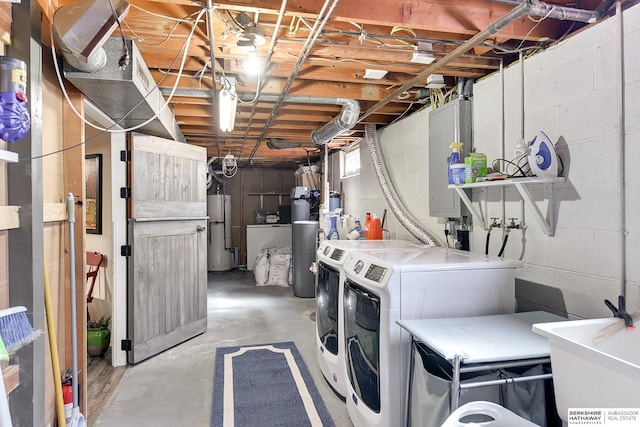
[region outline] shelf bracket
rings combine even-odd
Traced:
[[[534,217],[540,226],[548,236],[554,236],[553,223],[554,225],[554,190],[549,191],[549,186],[545,184],[545,190],[549,193],[549,203],[550,208],[548,211],[548,217],[545,218],[538,206],[533,200],[529,191],[523,183],[518,183],[517,181],[513,184],[519,192],[526,205],[535,213]]]
[[[455,191],[456,191],[460,198],[469,210],[474,218],[478,221],[485,231],[488,227],[480,205],[480,210],[478,210],[469,198],[467,194],[463,188],[458,187],[454,187]]]

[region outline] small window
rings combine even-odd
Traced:
[[[360,171],[360,154],[359,143],[355,143],[340,151],[340,174],[341,178],[345,178],[358,175]]]

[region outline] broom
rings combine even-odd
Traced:
[[[2,347],[3,354],[8,361],[8,355],[13,353],[23,346],[34,340],[37,336],[30,323],[27,317],[26,311],[26,307],[18,306],[0,310],[0,347]],[[0,374],[0,427],[12,427],[12,422],[9,410],[8,401],[4,385],[4,380]]]
[[[0,310],[0,336],[4,343],[9,354],[12,354],[23,346],[33,341],[38,336],[32,328],[27,316],[26,307],[22,306],[16,306]]]

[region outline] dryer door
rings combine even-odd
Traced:
[[[318,273],[316,293],[316,323],[317,333],[320,341],[326,350],[335,355],[338,355],[338,343],[340,339],[338,325],[339,295],[339,287],[340,275],[338,271],[320,261],[318,267]]]
[[[373,411],[380,412],[379,355],[380,321],[380,298],[349,280],[345,280],[344,301],[344,327],[345,331],[348,378],[357,397]]]

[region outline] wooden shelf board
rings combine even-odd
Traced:
[[[19,213],[18,215],[19,207],[17,206],[0,206],[0,230],[6,230],[19,228]]]
[[[2,369],[2,374],[5,384],[6,393],[8,394],[12,392],[19,384],[19,365],[15,364],[11,364],[13,365],[9,365]]]

